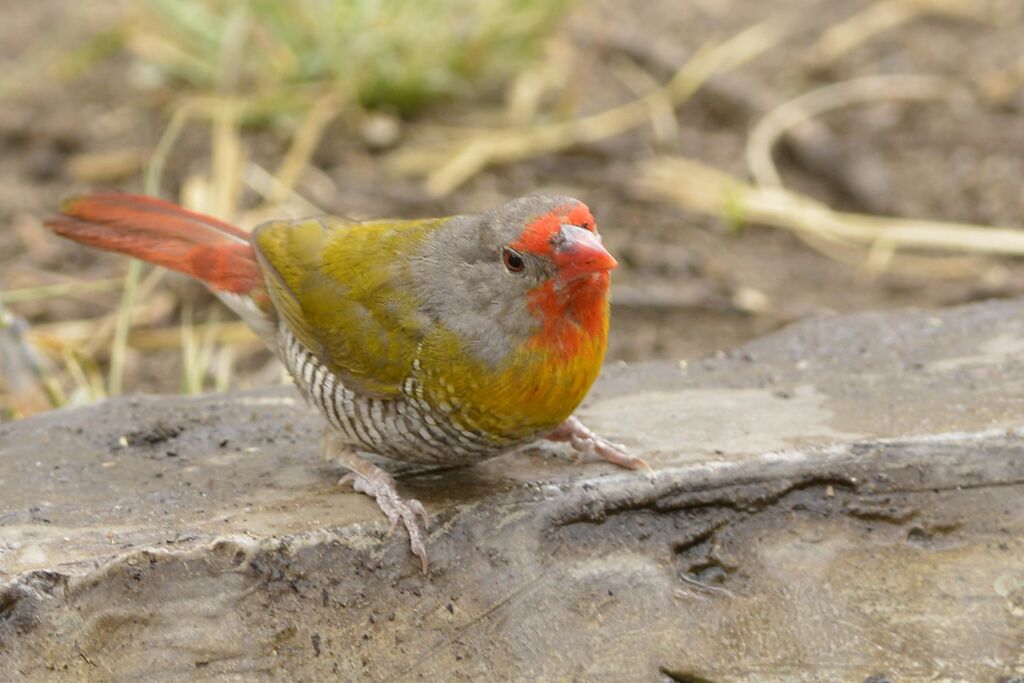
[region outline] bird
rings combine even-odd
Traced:
[[[271,220],[249,231],[156,197],[111,191],[72,196],[44,224],[56,234],[95,248],[124,254],[197,278],[238,314],[278,356],[304,397],[319,410],[327,424],[321,442],[322,455],[349,471],[340,481],[374,498],[389,522],[389,536],[402,523],[425,574],[429,568],[425,537],[431,518],[419,500],[400,496],[393,476],[367,458],[367,454],[401,462],[451,466],[473,464],[539,440],[566,442],[581,456],[594,455],[627,469],[653,471],[643,459],[590,430],[573,414],[599,375],[608,344],[610,274],[618,263],[603,245],[592,211],[581,201],[570,197],[536,194],[513,199],[486,212],[436,218],[357,221],[335,216]]]

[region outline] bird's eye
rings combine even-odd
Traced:
[[[507,271],[514,274],[522,273],[525,269],[525,262],[521,254],[509,247],[505,247],[502,251],[502,258],[503,264]]]

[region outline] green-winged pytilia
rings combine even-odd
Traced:
[[[537,439],[567,441],[577,450],[628,468],[647,468],[646,463],[587,429],[572,414],[597,378],[605,352],[609,322],[609,278],[617,263],[602,244],[589,208],[573,198],[537,195],[516,199],[483,214],[426,219],[356,222],[336,217],[271,221],[250,232],[153,197],[106,192],[71,199],[46,224],[58,234],[94,247],[126,254],[199,278],[246,321],[284,362],[302,393],[326,417],[324,455],[351,470],[345,478],[359,491],[374,497],[394,529],[400,521],[409,533],[412,550],[427,568],[424,529],[430,519],[418,500],[400,498],[391,475],[359,456],[362,451],[405,462],[452,465],[475,463]]]

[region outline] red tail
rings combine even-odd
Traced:
[[[101,249],[122,253],[196,277],[215,290],[245,295],[263,286],[262,275],[247,232],[209,216],[191,212],[175,204],[148,196],[108,192],[102,192],[74,198],[62,203],[61,214],[45,220],[45,225],[61,236]]]

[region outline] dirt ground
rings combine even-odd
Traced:
[[[419,179],[398,176],[386,168],[386,156],[370,148],[345,120],[333,123],[297,190],[325,211],[355,216],[421,216],[480,210],[511,196],[546,190],[575,194],[593,207],[608,245],[623,265],[615,277],[610,360],[695,358],[738,344],[798,319],[819,314],[911,306],[936,307],[1024,293],[1024,263],[995,259],[966,278],[941,278],[929,273],[887,272],[872,275],[859,265],[828,258],[786,232],[754,226],[734,231],[724,222],[639,197],[629,186],[635,163],[663,152],[684,154],[743,177],[745,137],[766,106],[822,85],[871,74],[908,73],[947,76],[976,92],[996,74],[1020,69],[1024,11],[1012,2],[967,3],[979,16],[965,17],[936,11],[875,35],[825,66],[809,57],[824,31],[874,4],[839,0],[645,2],[594,0],[578,4],[560,38],[568,46],[578,113],[593,112],[636,98],[637,81],[662,82],[701,45],[767,19],[796,22],[795,37],[705,89],[676,111],[676,129],[670,137],[654,135],[651,126],[562,153],[489,169],[443,199],[430,198]],[[71,74],[61,55],[87,42],[119,15],[119,2],[106,0],[83,7],[53,0],[8,6],[0,26],[0,57],[8,66],[0,90],[0,291],[120,276],[126,267],[125,259],[96,254],[50,237],[39,222],[65,195],[97,185],[96,175],[81,171],[81,163],[107,153],[121,160],[121,172],[103,175],[101,184],[139,191],[144,160],[165,127],[173,91],[145,86],[147,72],[124,53],[100,61],[82,73]],[[1007,95],[955,104],[884,102],[841,110],[822,119],[840,145],[834,167],[856,161],[867,174],[851,185],[828,172],[829,161],[811,164],[784,149],[778,158],[786,184],[845,210],[1018,227],[1024,204],[1019,182],[1024,175],[1024,97],[1013,87]],[[96,319],[117,308],[118,292],[84,293],[8,305],[37,328],[59,321]],[[181,351],[172,348],[131,352],[127,360],[126,391],[173,392],[179,388]],[[209,165],[207,127],[190,124],[169,159],[162,193],[176,198],[184,179]],[[166,304],[148,324],[173,330],[180,324],[182,299],[197,301],[196,320],[207,320],[217,303],[196,286],[168,277],[154,296]],[[423,123],[477,123],[501,108],[500,95],[481,105],[438,105],[402,126],[400,145],[421,135]],[[232,385],[247,386],[275,381],[269,354],[250,344],[242,346]],[[266,168],[275,168],[289,141],[279,130],[246,130],[247,155]],[[934,7],[958,7],[965,3],[933,2]]]

